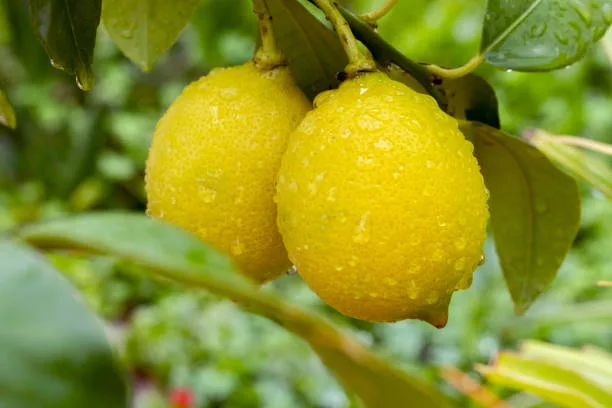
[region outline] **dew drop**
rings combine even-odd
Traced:
[[[199,193],[204,203],[211,203],[215,201],[217,194],[216,190],[208,188],[204,186],[200,186],[199,189]]]
[[[477,266],[481,266],[485,264],[486,260],[486,255],[483,253],[480,258],[478,263]]]
[[[133,38],[134,34],[134,29],[132,28],[128,28],[120,31],[120,36],[124,39],[128,40]]]
[[[454,263],[454,267],[456,271],[461,271],[465,270],[466,266],[466,261],[465,257],[461,257]]]
[[[355,234],[353,237],[353,241],[359,244],[363,244],[367,243],[370,239],[370,232],[368,229],[367,225],[370,212],[365,212],[367,213],[363,214],[358,224],[355,229]]]
[[[232,244],[230,249],[232,254],[236,256],[238,256],[244,253],[244,247],[239,238],[237,238],[235,242]]]
[[[293,265],[288,269],[287,274],[288,275],[296,275],[298,271],[296,266],[294,265]]]

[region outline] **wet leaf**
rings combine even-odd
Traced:
[[[81,89],[88,90],[93,87],[94,79],[92,68],[92,61],[97,29],[100,20],[101,6],[101,0],[29,0],[30,17],[35,31],[48,55],[53,66],[76,76],[77,83]]]
[[[251,281],[239,274],[225,257],[216,253],[205,244],[193,236],[167,224],[149,219],[143,215],[124,213],[102,213],[83,215],[29,226],[19,231],[18,235],[31,243],[46,248],[73,248],[114,255],[136,262],[149,268],[152,275],[171,279],[189,286],[202,288],[230,298],[249,311],[265,316],[305,340],[345,387],[349,388],[369,407],[405,408],[408,404],[420,407],[437,408],[447,408],[451,406],[440,392],[426,383],[392,366],[369,351],[353,339],[345,335],[324,319],[306,312],[284,301],[272,291],[260,290]]]
[[[612,0],[488,0],[482,34],[481,51],[487,62],[502,68],[523,71],[544,71],[564,67],[577,61],[584,55],[591,44],[600,39],[612,22]]]
[[[265,0],[272,18],[272,22],[275,38],[279,46],[289,61],[291,71],[296,81],[306,95],[312,99],[322,91],[334,88],[339,84],[337,74],[343,71],[348,61],[339,40],[335,34],[295,0]]]
[[[580,195],[576,181],[553,165],[545,155],[531,145],[489,126],[473,122],[467,133],[472,132],[475,154],[479,162],[490,196],[489,202],[493,234],[503,273],[518,314],[523,313],[553,280],[577,233],[580,219]]]
[[[179,35],[194,13],[200,0],[175,0],[171,1],[157,0],[105,0],[103,4],[103,22],[112,39],[126,56],[135,63],[144,71],[150,71],[156,60],[175,43]]]
[[[0,335],[0,406],[14,408],[48,408],[67,407],[124,408],[128,405],[127,386],[115,362],[101,323],[85,306],[76,290],[36,252],[27,246],[0,238],[0,320],[2,324]]]

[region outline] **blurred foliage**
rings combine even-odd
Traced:
[[[27,222],[85,210],[120,208],[144,211],[143,170],[150,138],[157,119],[185,85],[214,67],[240,63],[250,57],[256,44],[256,23],[249,0],[203,0],[179,40],[147,75],[121,55],[102,27],[99,31],[94,59],[96,86],[87,94],[77,88],[72,77],[53,69],[30,27],[25,0],[0,0],[0,84],[14,107],[19,127],[14,131],[0,126],[0,232]],[[268,321],[241,311],[237,306],[207,294],[182,291],[169,283],[148,281],[135,266],[106,257],[86,257],[64,254],[55,256],[53,261],[85,293],[88,301],[107,321],[135,378],[137,406],[147,408],[167,406],[165,395],[172,387],[193,387],[199,407],[347,407],[353,404],[305,344]],[[592,344],[608,350],[612,348],[612,314],[602,314],[600,309],[555,323],[555,313],[562,318],[569,305],[609,299],[609,289],[595,287],[596,280],[612,280],[612,258],[608,247],[612,233],[612,205],[598,194],[584,188],[583,224],[571,252],[555,281],[524,318],[515,317],[491,243],[487,243],[487,262],[476,274],[472,288],[454,295],[448,327],[439,331],[415,321],[373,325],[344,318],[322,304],[297,276],[287,276],[273,283],[290,301],[324,314],[405,369],[438,383],[438,366],[452,364],[469,371],[474,363],[485,363],[500,348],[514,348],[520,339],[532,338],[567,346]],[[517,135],[528,127],[539,127],[555,134],[573,134],[612,143],[612,67],[602,48],[594,47],[584,60],[564,70],[540,74],[508,73],[485,65],[476,71],[493,83],[499,99],[502,127]],[[379,33],[412,59],[450,67],[464,64],[478,49],[485,1],[475,0],[402,0],[380,23]],[[343,2],[357,12],[368,11],[380,0],[353,0]],[[473,404],[440,381],[447,392],[462,399],[464,407]]]

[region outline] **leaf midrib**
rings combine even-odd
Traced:
[[[535,0],[521,15],[500,34],[495,41],[494,41],[487,47],[481,50],[480,54],[484,55],[491,51],[512,34],[531,14],[544,0]]]

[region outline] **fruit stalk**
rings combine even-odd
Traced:
[[[377,21],[389,13],[393,7],[397,4],[399,0],[387,0],[382,6],[375,10],[365,14],[361,15],[361,18],[370,24],[375,26]]]
[[[312,0],[324,13],[334,28],[350,61],[345,69],[345,73],[350,77],[354,77],[360,72],[372,72],[377,70],[375,62],[369,57],[360,51],[358,43],[350,28],[348,23],[342,15],[338,8],[337,2],[332,0]]]
[[[254,11],[258,18],[258,22],[261,40],[261,45],[255,54],[254,61],[259,68],[266,69],[270,69],[287,64],[286,63],[285,58],[281,50],[277,47],[273,32],[271,21],[273,20],[268,10],[265,0],[253,0]]]

